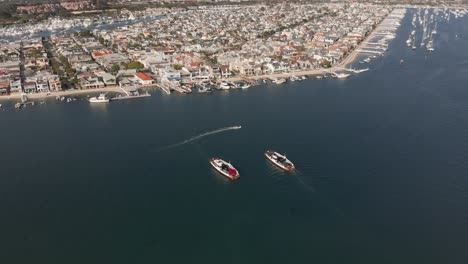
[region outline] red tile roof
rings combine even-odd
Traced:
[[[144,73],[140,72],[136,73],[135,76],[141,80],[146,81],[150,81],[154,79]]]

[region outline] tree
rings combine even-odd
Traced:
[[[182,69],[182,65],[178,64],[174,64],[173,67],[175,70],[181,70]]]
[[[79,33],[81,37],[91,37],[92,35],[90,30],[89,29],[85,29],[83,30]]]
[[[113,64],[111,68],[111,72],[113,72],[114,73],[119,71],[120,70],[120,66],[117,64]]]
[[[331,68],[331,62],[325,59],[321,61],[321,66],[324,68]]]
[[[68,65],[65,67],[65,70],[69,77],[70,76],[74,76],[75,72],[75,70]]]
[[[211,58],[209,58],[209,62],[213,64],[218,64],[218,60],[216,56],[215,56]]]
[[[127,69],[143,69],[144,67],[145,66],[141,63],[137,61],[133,61],[135,62],[131,62],[127,64]]]

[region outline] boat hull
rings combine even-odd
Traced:
[[[91,103],[107,103],[111,100],[108,99],[104,100],[94,99],[92,98],[88,101]]]
[[[237,172],[236,175],[232,175],[227,172],[222,170],[219,166],[216,165],[215,160],[217,160],[217,158],[214,158],[210,160],[210,165],[218,172],[227,178],[231,180],[235,180],[239,178],[240,176],[237,170],[235,171]]]
[[[268,160],[281,169],[287,172],[290,172],[295,170],[295,168],[293,164],[292,167],[287,167],[282,164],[273,158],[269,153],[273,151],[268,151],[264,153],[265,156]]]

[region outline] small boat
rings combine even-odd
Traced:
[[[210,165],[220,173],[231,180],[235,180],[239,178],[240,176],[239,172],[234,168],[234,166],[227,162],[221,159],[217,158],[212,158],[210,161]]]
[[[229,84],[225,81],[223,81],[219,86],[221,90],[229,90],[231,88]]]
[[[278,79],[274,79],[272,82],[276,84],[281,84],[286,82],[286,79],[282,78]]]
[[[264,155],[274,164],[280,168],[284,170],[289,172],[294,170],[295,168],[294,164],[288,159],[287,159],[285,155],[282,155],[277,152],[269,150],[267,150]]]
[[[247,89],[251,87],[248,83],[241,83],[237,86],[242,89]]]
[[[349,77],[351,74],[341,73],[337,73],[339,74],[335,74],[336,79],[337,78],[341,78],[340,79]]]
[[[291,75],[289,79],[290,79],[291,82],[294,82],[300,80],[297,76],[293,75]]]
[[[307,78],[308,77],[304,75],[300,78],[303,80],[306,80]]]
[[[206,93],[210,92],[210,88],[206,88],[208,87],[201,85],[197,87],[198,94],[199,93]]]
[[[109,99],[105,97],[107,96],[105,94],[101,94],[97,97],[91,97],[89,100],[89,102],[94,103],[105,103],[109,102]]]

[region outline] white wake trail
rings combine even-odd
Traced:
[[[158,152],[169,149],[174,148],[179,146],[184,145],[202,138],[207,136],[219,133],[225,132],[225,131],[241,129],[241,126],[230,126],[232,127],[227,127],[211,131],[203,133],[185,140],[181,142],[167,146],[161,148],[156,151],[157,152]]]

